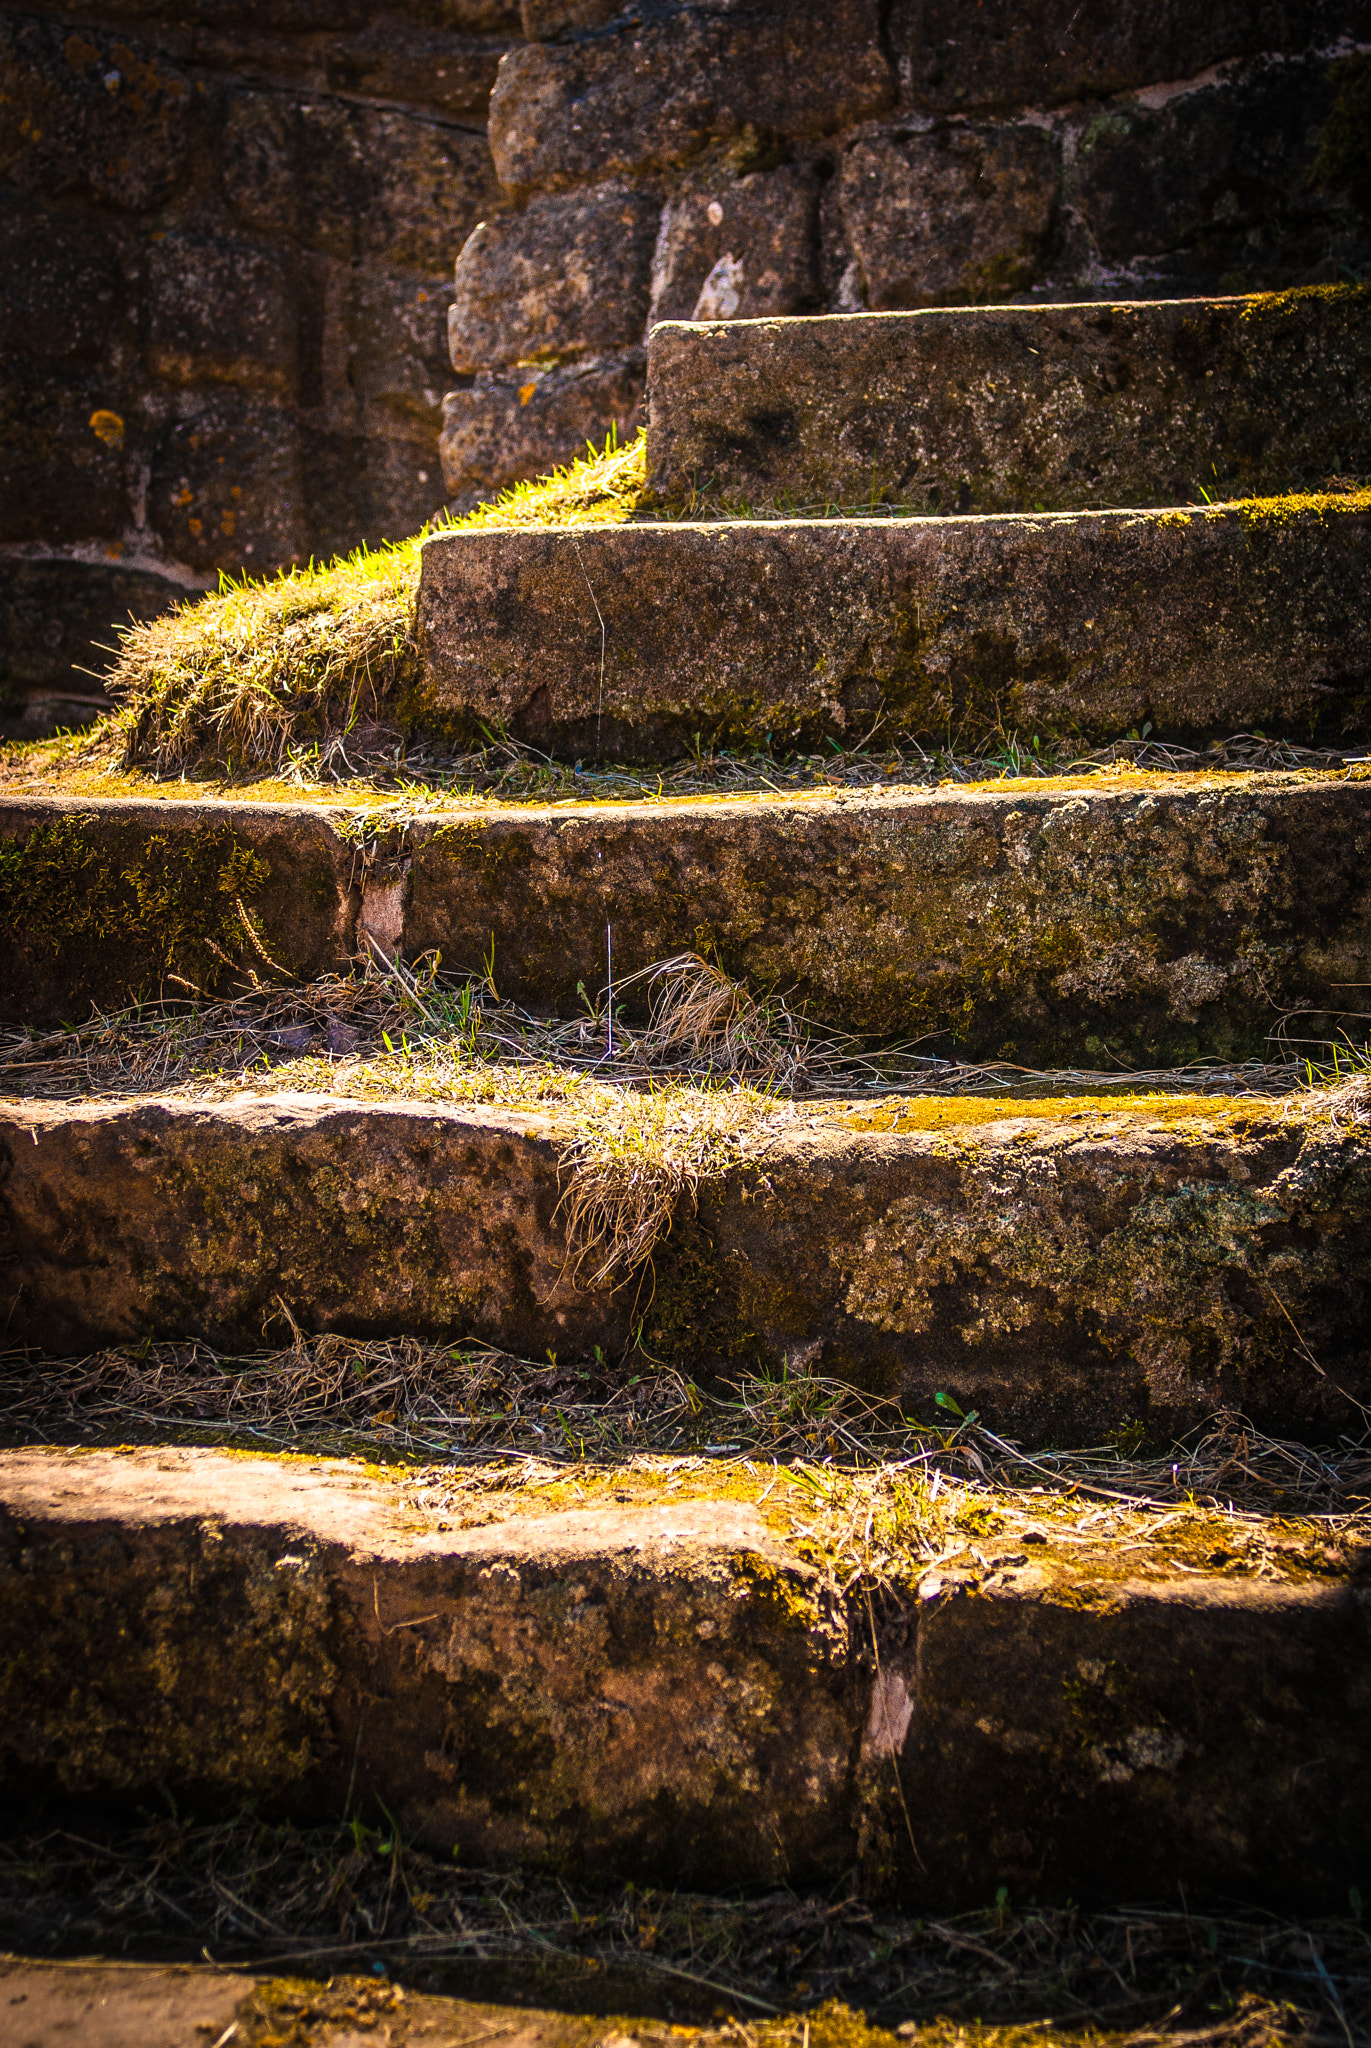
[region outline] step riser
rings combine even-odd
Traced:
[[[617,981],[684,949],[708,948],[755,990],[774,986],[833,1026],[921,1041],[925,1050],[1071,1066],[1176,1064],[1201,1053],[1266,1056],[1283,1013],[1297,1042],[1330,1038],[1341,1024],[1359,1036],[1357,985],[1371,980],[1371,782],[1300,784],[1271,779],[1000,790],[528,811],[421,819],[381,842],[384,855],[365,876],[336,814],[302,808],[102,803],[63,823],[77,872],[142,873],[153,896],[209,843],[220,866],[264,871],[241,895],[207,892],[205,918],[168,951],[164,926],[149,929],[133,889],[111,898],[98,932],[85,925],[55,939],[44,900],[4,950],[0,1014],[28,1021],[84,1015],[90,1003],[119,1008],[133,991],[184,993],[164,977],[180,973],[214,990],[240,986],[244,966],[273,978],[246,940],[240,902],[274,960],[303,976],[346,965],[362,922],[411,957],[437,947],[448,971],[479,973],[492,945],[500,995],[561,1017],[582,1012],[578,986],[603,987],[608,926]],[[33,804],[0,810],[0,840],[25,845],[25,869],[51,829]],[[237,970],[205,950],[196,934],[213,926],[234,945]],[[643,986],[628,990],[629,1017],[643,1013]]]
[[[243,984],[243,967],[274,980],[249,932],[282,967],[305,980],[338,967],[353,950],[362,891],[353,881],[357,850],[337,828],[344,814],[310,807],[191,801],[6,797],[0,810],[0,1019],[36,1023],[85,1017],[91,1004],[118,1009],[136,998],[183,997],[189,992],[170,977],[210,990]]]
[[[714,1887],[830,1882],[855,1866],[867,1887],[940,1911],[983,1904],[1003,1884],[1018,1901],[1167,1896],[1174,1885],[1336,1911],[1359,1876],[1371,1795],[1362,1704],[1371,1675],[1371,1648],[1356,1592],[1343,1583],[1100,1576],[1100,1561],[1042,1552],[985,1573],[932,1574],[867,1608],[830,1595],[745,1503],[582,1510],[445,1535],[359,1469],[171,1453],[72,1458],[11,1453],[0,1468],[0,1609],[7,1643],[0,1756],[10,1811],[81,1797],[157,1807],[169,1795],[200,1820],[258,1807],[315,1821],[394,1815],[403,1837],[482,1867],[546,1861],[579,1874]],[[896,1791],[896,1771],[919,1851],[916,1865]],[[874,1678],[871,1625],[883,1638]]]
[[[997,729],[1110,736],[1151,723],[1164,736],[1252,727],[1336,735],[1357,718],[1371,672],[1371,513],[1260,514],[1088,514],[1008,519],[768,522],[438,535],[424,544],[417,618],[433,706],[471,730],[502,725],[515,739],[568,757],[667,758],[697,743],[861,743],[884,716],[883,734],[971,746]]]
[[[1028,306],[708,325],[663,323],[649,342],[650,485],[667,502],[689,504],[693,490],[766,504],[854,506],[874,500],[937,506],[946,513],[1194,503],[1202,485],[1212,498],[1282,492],[1292,484],[1371,471],[1371,291],[1322,289],[1304,296],[1108,305]]]
[[[1371,1399],[1366,1330],[1371,1304],[1371,1141],[1324,1118],[1251,1104],[1200,1114],[1126,1114],[1066,1103],[1049,1118],[977,1122],[916,1105],[904,1119],[878,1108],[752,1137],[739,1163],[677,1200],[672,1231],[655,1247],[651,1282],[610,1293],[576,1289],[569,1275],[556,1163],[567,1129],[511,1113],[283,1096],[216,1102],[6,1107],[0,1114],[8,1341],[60,1355],[156,1337],[205,1337],[226,1347],[288,1340],[282,1303],[306,1329],[379,1336],[395,1330],[499,1344],[524,1357],[623,1355],[640,1323],[647,1354],[695,1376],[802,1366],[900,1396],[927,1416],[940,1389],[1025,1441],[1089,1441],[1140,1418],[1163,1440],[1229,1405],[1283,1435],[1345,1429],[1349,1397]]]

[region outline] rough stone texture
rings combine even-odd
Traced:
[[[757,503],[850,504],[872,498],[968,512],[1194,504],[1201,484],[1215,497],[1274,493],[1371,472],[1371,287],[1327,286],[1275,297],[1029,307],[656,328],[649,347],[651,486],[668,502],[711,491]]]
[[[4,803],[0,822],[0,1016],[23,1021],[85,1017],[92,1005],[118,1010],[133,1000],[184,995],[188,985],[209,990],[245,987],[248,968],[274,979],[273,968],[303,979],[342,966],[353,947],[362,891],[353,884],[354,852],[325,811],[254,804],[19,798]]]
[[[838,203],[857,274],[850,283],[872,311],[1002,300],[1035,284],[1044,271],[1058,194],[1061,148],[1056,138],[1033,125],[990,128],[946,127],[927,133],[876,132],[859,138],[841,157]]]
[[[361,923],[410,959],[437,947],[448,973],[479,975],[492,942],[501,994],[548,1015],[578,1014],[578,985],[600,982],[608,922],[620,980],[687,949],[706,949],[753,989],[783,988],[792,1002],[838,1027],[921,1043],[930,1051],[1018,1059],[1039,1066],[1166,1066],[1201,1056],[1265,1056],[1281,1015],[1298,1012],[1298,1041],[1358,1032],[1356,988],[1371,974],[1371,905],[1363,868],[1371,838],[1371,783],[1286,778],[1143,778],[997,788],[549,810],[530,807],[429,817],[386,839],[359,887],[339,816],[314,807],[19,803],[0,810],[0,1016],[42,1022],[117,1007],[183,978],[226,994],[269,959],[302,975],[346,967]],[[631,1018],[645,1014],[641,985],[623,995]]]
[[[424,545],[417,620],[433,704],[469,725],[500,723],[517,739],[567,755],[655,758],[688,750],[699,734],[724,743],[815,741],[835,732],[856,743],[884,717],[886,733],[969,741],[996,729],[1126,732],[1147,722],[1167,736],[1252,726],[1334,734],[1359,720],[1371,664],[1371,512],[1299,510],[1278,500],[1275,511],[1061,514],[1009,518],[751,521],[578,529],[576,536],[537,530],[441,534]]]
[[[356,2048],[370,2037],[391,2048],[466,2048],[466,2044],[499,2036],[503,2048],[594,2048],[606,2033],[603,2019],[528,2008],[526,1991],[515,1991],[516,2003],[489,2004],[407,1989],[388,1977],[337,1974],[326,1983],[215,1969],[203,1963],[174,1965],[118,1960],[37,1962],[10,1955],[0,1958],[0,2008],[9,2007],[17,2032],[9,2048],[68,2048],[73,2040],[98,2048],[184,2048],[223,2037],[240,2040],[290,2027],[294,2048]]]
[[[206,1810],[239,1811],[245,1795],[296,1813],[337,1815],[357,1756],[356,1800],[384,1799],[406,1834],[483,1867],[546,1859],[584,1871],[673,1874],[676,1882],[718,1885],[836,1879],[854,1851],[852,1757],[864,1703],[842,1608],[827,1595],[819,1572],[787,1553],[753,1509],[730,1501],[557,1514],[480,1530],[442,1532],[395,1487],[336,1465],[300,1472],[274,1462],[182,1453],[88,1460],[84,1471],[21,1452],[3,1459],[0,1585],[7,1640],[30,1646],[6,1664],[3,1763],[7,1797],[102,1792],[131,1800],[160,1782]]]
[[[453,368],[467,373],[522,357],[559,363],[640,345],[644,333],[660,204],[653,194],[622,186],[536,199],[525,211],[475,228],[457,260],[455,295],[449,315]]]
[[[373,1336],[395,1331],[499,1344],[522,1356],[627,1356],[640,1319],[649,1356],[695,1376],[805,1368],[889,1393],[928,1414],[940,1388],[1022,1441],[1089,1441],[1137,1420],[1165,1440],[1226,1406],[1288,1436],[1347,1427],[1348,1404],[1371,1394],[1371,1146],[1364,1126],[1282,1103],[1157,1100],[1141,1106],[1063,1099],[1036,1112],[1011,1103],[915,1101],[812,1112],[766,1130],[678,1210],[654,1254],[651,1296],[577,1289],[569,1276],[557,1161],[572,1129],[528,1112],[316,1096],[242,1096],[0,1105],[0,1293],[9,1343],[65,1354],[157,1335],[256,1347],[282,1326],[282,1303],[303,1328]]]
[[[490,142],[499,181],[517,198],[607,177],[673,171],[698,158],[712,145],[736,146],[739,170],[761,168],[753,159],[772,142],[791,143],[828,134],[885,112],[895,101],[894,75],[882,48],[876,0],[755,0],[724,10],[694,5],[582,40],[524,45],[503,58],[490,104]]]
[[[16,552],[0,558],[0,738],[38,738],[57,724],[78,724],[104,701],[100,676],[121,625],[154,616],[191,593],[156,572],[106,559],[103,563],[31,558]]]
[[[448,966],[477,974],[493,936],[501,993],[563,1017],[578,1013],[577,983],[603,980],[605,923],[613,923],[615,971],[622,979],[685,948],[704,948],[753,989],[780,988],[815,1015],[849,1029],[1043,1066],[1097,1064],[1105,1046],[1123,1067],[1178,1064],[1199,1054],[1265,1056],[1281,1013],[1302,1011],[1296,1035],[1331,1037],[1359,998],[1342,989],[1371,977],[1371,896],[1361,866],[1371,845],[1371,784],[1299,784],[1280,778],[1196,787],[1149,777],[1121,790],[1085,785],[810,799],[525,812],[415,825],[402,942],[409,958],[438,946]],[[628,991],[629,1014],[641,1014],[642,991]]]
[[[0,2008],[6,2006],[16,2048],[50,2048],[75,2040],[99,2042],[101,2048],[181,2048],[196,2039],[199,2026],[211,2042],[232,2024],[245,2001],[242,1975],[203,1968],[121,1963],[34,1963],[9,1957],[0,1959]]]
[[[925,1581],[912,1669],[886,1652],[887,1683],[903,1671],[918,1705],[900,1761],[901,1782],[924,1863],[944,1888],[970,1907],[1003,1884],[1013,1898],[1165,1897],[1183,1868],[1197,1891],[1228,1896],[1297,1889],[1334,1901],[1335,1873],[1357,1862],[1369,1814],[1357,1731],[1369,1698],[1364,1590],[1323,1580],[1270,1588],[1196,1579],[1148,1583],[1112,1570],[1071,1584],[1010,1559],[1009,1569],[970,1585],[953,1573],[938,1593]],[[909,1860],[901,1815],[894,1814],[888,1835],[896,1862]],[[1319,1741],[1309,1748],[1311,1717],[1318,1719]]]
[[[493,941],[501,993],[547,1015],[577,1016],[579,987],[603,976],[607,923],[621,980],[685,948],[704,948],[753,989],[784,988],[792,1002],[845,1029],[920,1041],[927,1050],[1080,1068],[1108,1055],[1126,1067],[1176,1065],[1194,1057],[1263,1057],[1280,1016],[1298,1011],[1297,1039],[1357,1031],[1357,987],[1371,972],[1371,909],[1364,872],[1371,831],[1371,783],[1142,776],[1128,780],[766,801],[609,805],[572,813],[526,807],[425,818],[384,841],[360,886],[338,812],[284,805],[8,804],[0,814],[0,913],[5,1017],[40,1021],[117,1008],[178,975],[223,992],[264,966],[247,933],[287,972],[343,969],[362,924],[410,958],[439,947],[447,971],[478,976]],[[643,1015],[643,989],[628,987],[628,1016]]]
[[[1044,0],[1027,9],[1009,0],[990,0],[977,9],[974,25],[959,0],[894,0],[889,31],[891,46],[907,72],[911,104],[930,113],[964,113],[979,109],[1058,105],[1071,100],[1114,94],[1160,81],[1189,79],[1222,61],[1265,51],[1291,51],[1335,45],[1341,38],[1371,35],[1371,9],[1361,0],[1226,0],[1200,9],[1187,0],[1084,0]]]
[[[444,399],[440,450],[446,493],[457,506],[469,507],[519,479],[545,471],[592,445],[601,446],[612,428],[624,443],[639,426],[644,388],[644,356],[638,350],[606,359],[591,359],[548,370],[531,366],[481,374],[467,388],[449,392]]]
[[[602,0],[530,0],[524,32],[536,40],[507,59],[492,101],[492,136],[502,172],[517,195],[625,179],[664,199],[649,318],[710,318],[978,302],[1029,295],[1041,300],[1221,293],[1335,280],[1371,257],[1369,226],[1348,182],[1327,190],[1314,175],[1320,137],[1349,85],[1327,55],[1341,36],[1371,36],[1365,0],[1351,17],[1331,4],[1234,8],[1203,14],[1167,1],[1076,17],[1074,5],[1016,14],[996,3],[970,17],[942,5],[894,8],[883,41],[896,96],[882,98],[874,62],[867,119],[842,111],[854,79],[824,48],[802,65],[777,52],[799,12],[664,5],[630,15]],[[546,443],[534,425],[479,388],[463,399],[473,425],[485,410],[501,440],[501,478],[535,473]],[[457,333],[457,357],[499,382],[525,343],[509,332],[498,362]],[[713,54],[727,47],[737,58],[718,93]],[[769,225],[758,187],[771,180]],[[609,409],[585,437],[603,439]],[[530,337],[543,315],[530,307]]]
[[[262,569],[413,531],[443,501],[438,445],[452,257],[498,196],[483,126],[498,57],[520,33],[516,5],[383,8],[377,0],[333,0],[310,6],[168,6],[107,0],[77,13],[39,1],[0,21],[0,539],[11,563],[49,562],[70,593],[72,625],[53,643],[48,619],[13,613],[0,659],[9,665],[7,723],[28,730],[33,697],[97,693],[71,662],[108,669],[110,653],[89,655],[79,622],[105,600],[110,562],[132,564],[146,598],[202,588],[221,570]]]
[[[0,1742],[8,1799],[34,1812],[72,1793],[130,1804],[170,1795],[202,1816],[238,1812],[249,1781],[265,1811],[336,1820],[354,1756],[361,1811],[393,1815],[407,1837],[486,1867],[544,1858],[574,1872],[707,1887],[827,1881],[857,1865],[867,1886],[939,1912],[980,1903],[1002,1883],[1042,1900],[1107,1900],[1180,1884],[1309,1911],[1337,1909],[1358,1876],[1371,1796],[1363,1732],[1371,1665],[1358,1555],[1297,1560],[1263,1580],[1154,1561],[1123,1578],[1105,1556],[1052,1545],[898,1583],[883,1606],[880,1672],[872,1671],[866,1611],[847,1608],[751,1504],[730,1499],[518,1515],[484,1528],[448,1530],[399,1483],[345,1467],[190,1451],[75,1454],[23,1451],[0,1462],[0,1605],[8,1643]],[[896,1760],[921,1859],[912,1869],[890,1782]]]

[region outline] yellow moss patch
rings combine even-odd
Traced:
[[[840,1112],[835,1120],[850,1129],[901,1133],[938,1130],[1016,1120],[1064,1123],[1104,1117],[1170,1122],[1200,1119],[1221,1121],[1238,1115],[1248,1119],[1271,1107],[1258,1098],[1210,1096],[1154,1092],[1130,1097],[1110,1095],[1074,1095],[1022,1100],[1011,1097],[927,1097],[897,1098]]]

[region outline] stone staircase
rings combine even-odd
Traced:
[[[358,950],[487,973],[526,1007],[564,1015],[601,975],[607,926],[621,980],[688,948],[846,1030],[1021,1068],[1017,1090],[787,1104],[745,1129],[656,1243],[652,1294],[577,1281],[563,1193],[573,1125],[563,1107],[255,1090],[0,1103],[7,1342],[53,1357],[156,1336],[251,1348],[284,1311],[304,1330],[419,1332],[529,1355],[647,1357],[693,1374],[826,1372],[932,1415],[941,1396],[1030,1445],[1184,1429],[1225,1407],[1287,1437],[1359,1433],[1371,1391],[1371,1149],[1355,1089],[1332,1098],[1199,1092],[1183,1063],[1266,1059],[1283,1019],[1292,1045],[1360,1037],[1371,966],[1371,792],[1357,744],[1328,771],[1071,774],[966,785],[547,806],[454,805],[399,819],[371,800],[249,802],[179,784],[150,799],[26,789],[0,804],[4,1015],[36,1025],[152,995],[171,973],[225,991],[254,960],[301,979],[343,969]],[[1368,1806],[1363,1538],[1310,1523],[1250,1556],[1201,1515],[1164,1540],[1139,1519],[1108,1538],[1062,1518],[1058,1489],[967,1521],[937,1555],[903,1546],[929,1502],[924,1479],[898,1496],[878,1567],[870,1517],[850,1577],[751,1467],[688,1499],[602,1474],[543,1509],[517,1496],[456,1527],[436,1488],[354,1465],[181,1448],[55,1448],[21,1441],[0,1459],[3,1771],[35,1811],[59,1801],[176,1799],[321,1816],[379,1797],[408,1833],[496,1863],[522,1858],[707,1885],[863,1881],[929,1906],[1202,1887],[1328,1905],[1361,1880]],[[1179,741],[1250,725],[1346,747],[1371,687],[1371,499],[1352,485],[1371,469],[1371,292],[1357,287],[1249,301],[1046,307],[657,328],[651,343],[650,468],[660,515],[630,525],[441,533],[425,543],[417,622],[434,710],[557,751],[663,761],[695,739],[854,744],[883,720],[909,743],[1152,727]],[[1134,1091],[1078,1079],[1109,1064],[1150,1073]]]

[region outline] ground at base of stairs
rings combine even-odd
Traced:
[[[988,1514],[904,1473],[854,1479],[816,1510],[813,1490],[783,1472],[734,1473],[727,1489],[689,1495],[662,1484],[601,1504],[574,1479],[540,1497],[497,1490],[487,1513],[452,1507],[442,1478],[326,1461],[187,1451],[65,1452],[35,1449],[0,1458],[0,1628],[12,1649],[0,1680],[0,1767],[10,1814],[37,1819],[80,1801],[228,1817],[250,1802],[263,1817],[333,1824],[350,1812],[462,1863],[705,1887],[835,1884],[855,1868],[870,1893],[945,1913],[995,1897],[1108,1900],[1189,1888],[1328,1911],[1363,1881],[1371,1786],[1363,1733],[1371,1670],[1360,1524],[1288,1523],[1238,1531],[1232,1519],[1153,1514],[1101,1538],[1093,1510],[1042,1498]]]

